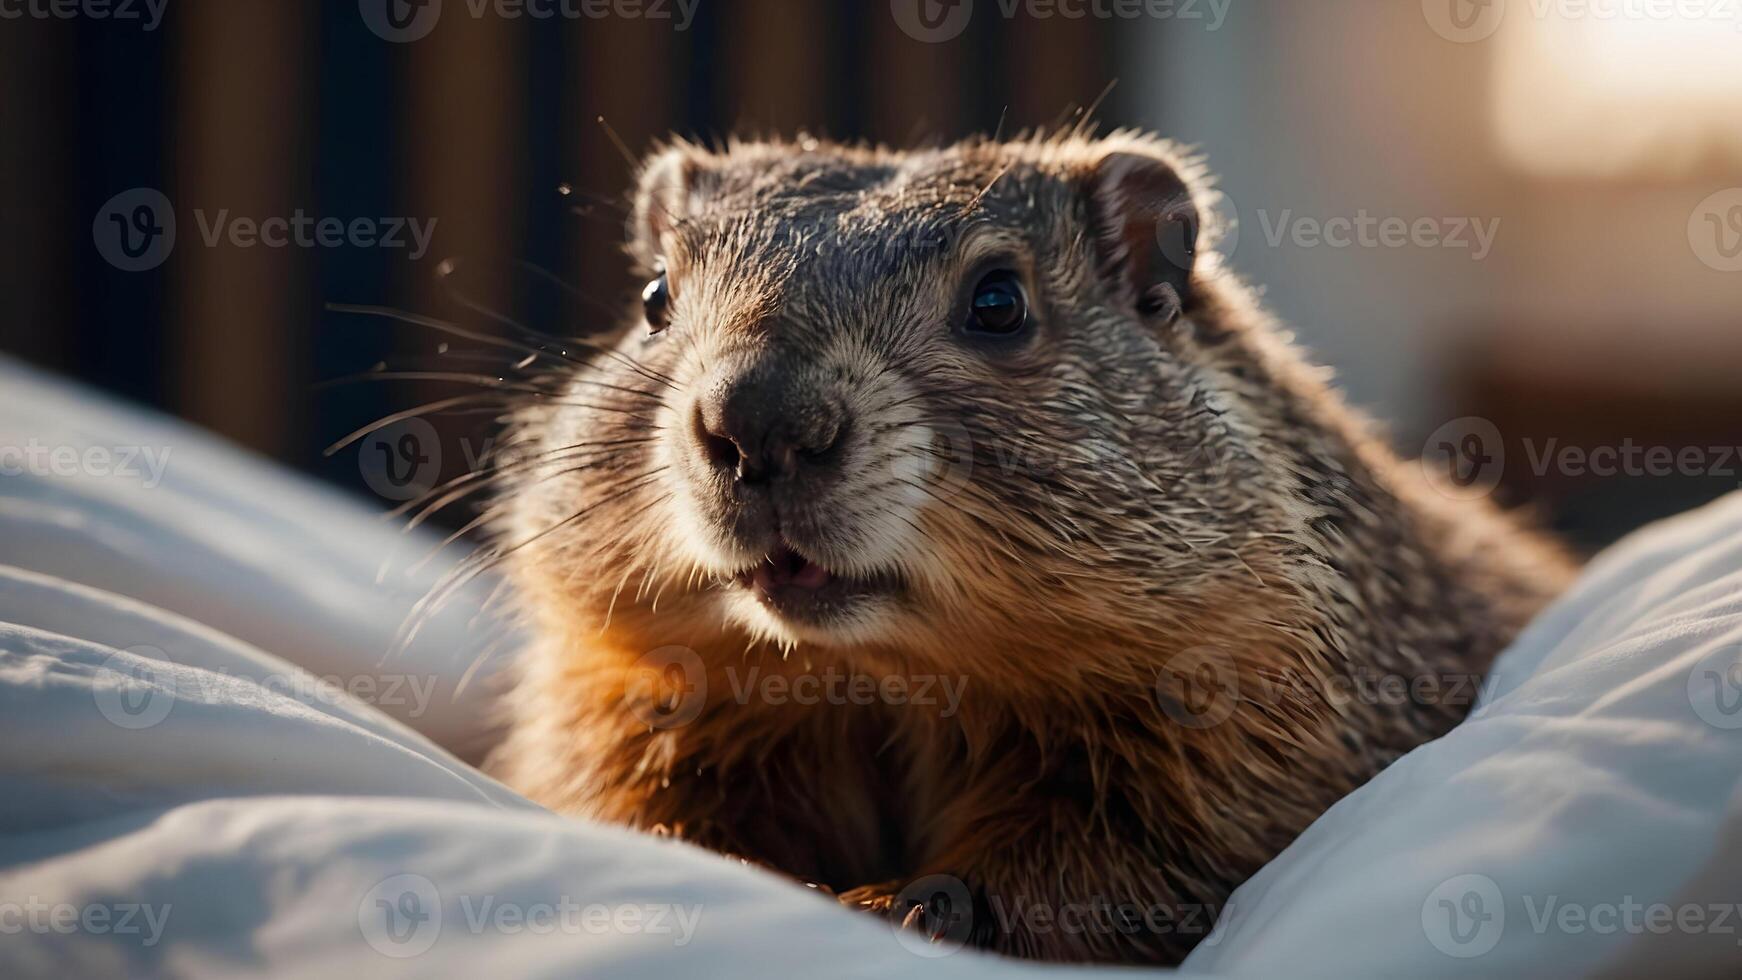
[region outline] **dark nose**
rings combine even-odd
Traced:
[[[710,465],[733,474],[741,483],[756,484],[797,477],[803,469],[827,464],[834,459],[847,429],[844,408],[834,399],[797,379],[791,371],[776,365],[754,369],[716,383],[698,403],[695,422],[702,451]]]

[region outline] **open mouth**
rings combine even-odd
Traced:
[[[899,585],[894,575],[881,573],[869,576],[849,576],[836,573],[806,558],[783,542],[759,564],[738,574],[735,579],[736,585],[748,591],[763,607],[780,616],[798,621],[821,622],[845,613],[859,603],[893,593]]]

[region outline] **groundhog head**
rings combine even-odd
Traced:
[[[522,442],[543,460],[516,482],[504,537],[540,601],[636,650],[675,644],[740,653],[754,643],[895,657],[1007,657],[1028,652],[1155,642],[1260,589],[1278,554],[1265,532],[1290,525],[1279,482],[1241,405],[1241,377],[1255,368],[1249,351],[1234,356],[1215,312],[1229,286],[1204,219],[1212,204],[1195,166],[1162,141],[1124,132],[1095,140],[1070,134],[903,152],[811,142],[668,146],[646,164],[635,195],[629,249],[647,283],[631,324],[608,352],[569,372],[559,395],[530,406],[519,418]]]

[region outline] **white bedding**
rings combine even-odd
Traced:
[[[486,698],[510,637],[479,611],[485,592],[476,590],[438,615],[404,654],[383,659],[404,614],[440,569],[376,580],[383,553],[416,554],[432,542],[405,538],[360,505],[178,425],[104,402],[0,361],[0,447],[76,447],[77,466],[0,456],[0,749],[0,976],[488,976],[629,977],[808,975],[987,977],[1052,971],[916,944],[803,888],[683,845],[554,817],[468,767],[490,737]],[[1742,976],[1742,496],[1637,535],[1595,562],[1576,591],[1542,617],[1503,659],[1478,714],[1343,801],[1235,895],[1224,926],[1184,967],[1228,977]],[[152,449],[161,479],[97,465],[89,447]],[[385,701],[378,709],[312,682],[303,668]]]

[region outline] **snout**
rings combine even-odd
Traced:
[[[695,513],[700,517],[710,563],[744,605],[749,620],[778,635],[828,643],[849,626],[866,629],[875,611],[901,591],[902,578],[887,562],[898,533],[884,522],[908,519],[900,508],[878,498],[886,491],[867,469],[870,425],[861,425],[837,373],[791,357],[767,355],[746,364],[721,363],[700,387],[682,445]]]
[[[799,495],[813,496],[838,480],[849,463],[845,449],[852,421],[843,401],[801,367],[784,358],[769,357],[742,369],[721,369],[704,388],[694,407],[692,433],[697,465],[728,485],[748,502]]]

